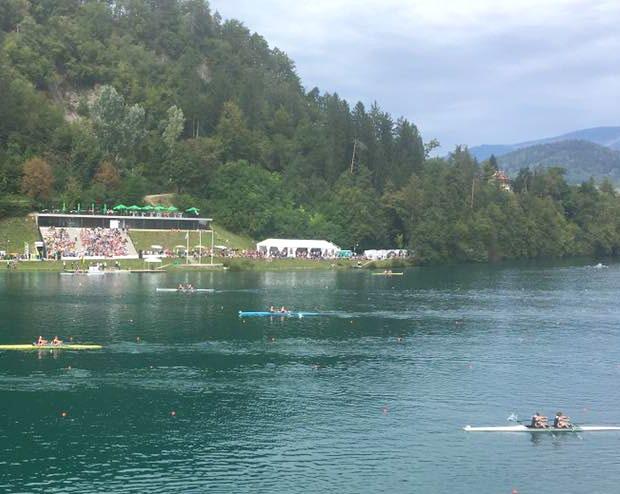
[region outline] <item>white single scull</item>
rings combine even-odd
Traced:
[[[177,288],[156,288],[157,293],[158,292],[168,292],[191,293],[211,293],[215,292],[215,289],[193,288],[185,288],[181,289]]]
[[[479,427],[473,427],[468,425],[463,428],[464,431],[471,432],[530,432],[534,433],[543,432],[551,433],[576,432],[589,432],[620,431],[620,426],[579,425],[575,425],[570,428],[556,428],[552,427],[544,428],[534,428],[522,425]]]

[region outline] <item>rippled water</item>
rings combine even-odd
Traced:
[[[381,492],[466,493],[615,493],[620,492],[620,432],[538,437],[531,434],[469,434],[462,431],[464,425],[503,425],[513,411],[525,418],[536,409],[552,415],[559,408],[581,423],[620,424],[620,315],[618,311],[620,267],[522,265],[493,267],[479,266],[411,269],[402,277],[386,279],[363,272],[220,273],[87,277],[11,273],[0,276],[0,343],[27,343],[41,334],[106,344],[100,352],[0,352],[0,492],[318,492],[369,493]],[[261,310],[272,304],[328,313],[324,318],[239,320],[237,310]],[[156,286],[172,287],[183,281],[218,289],[216,294],[155,293]]]

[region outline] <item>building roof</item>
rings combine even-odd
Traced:
[[[505,181],[505,182],[509,181],[509,178],[503,171],[499,170],[495,172],[493,176],[496,180],[501,181]]]
[[[212,218],[206,218],[194,216],[154,216],[150,215],[106,214],[80,214],[58,213],[35,213],[35,216],[43,217],[62,218],[92,218],[115,219],[120,219],[124,220],[131,219],[143,219],[148,221],[161,220],[170,221],[187,220],[191,220],[213,221]]]

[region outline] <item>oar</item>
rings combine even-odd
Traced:
[[[518,415],[514,413],[512,413],[506,420],[510,422],[513,422],[521,424],[530,424],[531,422],[531,420],[520,420],[518,419]]]
[[[514,413],[512,413],[506,420],[510,422],[521,423],[526,423],[531,422],[528,420],[520,420],[518,419],[518,415]]]

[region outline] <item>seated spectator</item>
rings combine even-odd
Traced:
[[[91,229],[85,229],[81,230],[80,237],[81,242],[84,248],[84,256],[91,257],[113,257],[126,256],[128,253],[127,244],[127,240],[120,229],[95,228]]]
[[[48,230],[43,236],[47,251],[48,258],[54,258],[59,255],[63,257],[77,257],[76,248],[76,244],[75,240],[71,239],[67,231],[63,228],[59,228],[57,229],[52,226]]]

